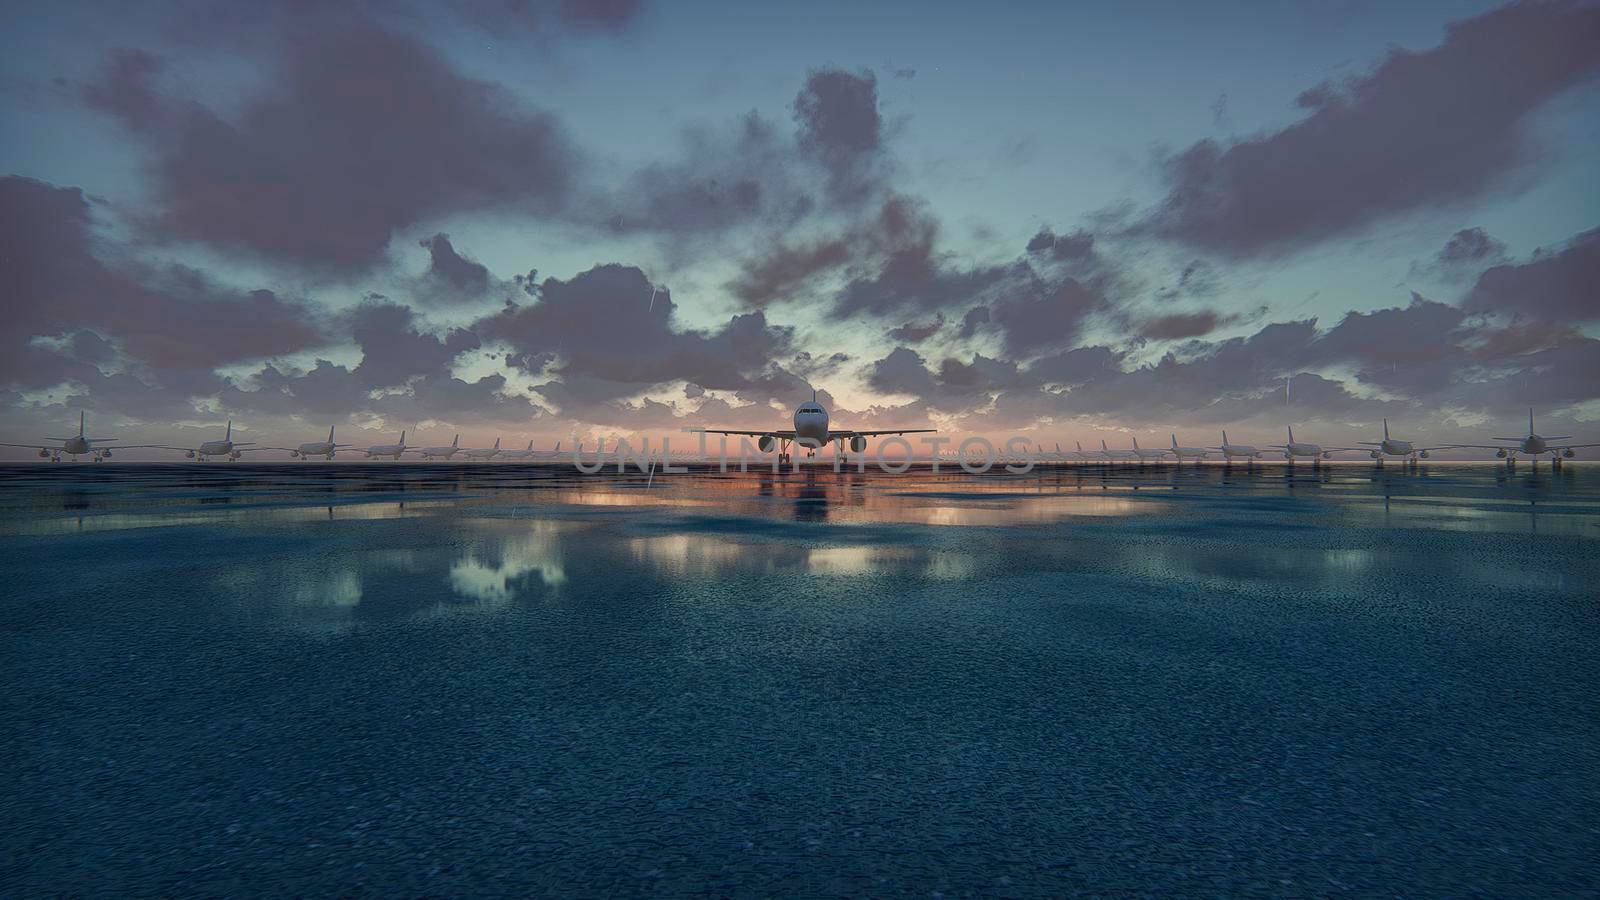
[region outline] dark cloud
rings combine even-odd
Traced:
[[[1600,321],[1600,228],[1579,235],[1555,252],[1540,252],[1528,263],[1497,265],[1483,272],[1466,298],[1466,307],[1474,311],[1575,322]]]
[[[887,336],[894,341],[902,343],[921,343],[939,331],[946,322],[941,313],[930,322],[907,322],[900,326],[889,331]]]
[[[979,329],[991,321],[991,314],[988,306],[976,306],[971,309],[963,316],[961,325],[958,333],[961,338],[966,339],[973,337]]]
[[[1067,235],[1057,235],[1049,227],[1042,229],[1031,238],[1026,246],[1027,253],[1045,254],[1058,260],[1073,261],[1086,261],[1093,257],[1095,245],[1094,234],[1080,230]]]
[[[447,234],[439,233],[421,241],[419,245],[428,250],[430,255],[430,264],[424,280],[435,286],[444,288],[446,297],[474,296],[482,294],[489,287],[490,277],[487,267],[456,252]]]
[[[0,179],[0,244],[7,248],[0,258],[0,283],[7,285],[5,301],[0,304],[1,378],[12,383],[39,385],[41,378],[61,376],[38,365],[39,353],[32,345],[32,337],[71,336],[74,356],[88,367],[111,359],[104,345],[114,344],[135,362],[156,369],[202,369],[302,350],[322,342],[314,315],[306,305],[286,300],[267,290],[242,291],[224,286],[197,270],[177,265],[158,266],[115,257],[116,247],[99,243],[92,230],[91,207],[81,191],[13,176]]]
[[[876,76],[869,70],[852,73],[837,69],[813,70],[794,102],[794,114],[798,130],[797,139],[801,150],[819,161],[828,173],[828,191],[834,198],[848,201],[862,198],[872,191],[882,161],[883,126],[878,107]]]
[[[382,258],[393,232],[431,218],[471,209],[503,206],[550,213],[561,205],[575,176],[576,160],[559,125],[549,115],[526,109],[517,98],[497,86],[462,76],[428,46],[368,21],[354,28],[318,20],[318,28],[291,29],[277,45],[276,81],[238,109],[223,114],[158,88],[159,60],[136,51],[114,54],[101,78],[83,88],[84,101],[120,120],[153,153],[150,172],[157,208],[149,224],[166,236],[339,272],[361,270]]]
[[[1494,239],[1483,228],[1475,227],[1457,231],[1437,255],[1436,260],[1439,264],[1450,265],[1477,263],[1498,259],[1504,255],[1506,248],[1504,243]]]
[[[681,379],[711,390],[742,391],[758,386],[760,373],[791,351],[792,333],[787,329],[769,325],[762,311],[732,317],[720,330],[707,332],[673,328],[674,305],[669,291],[658,290],[653,306],[649,301],[654,287],[638,268],[612,264],[595,267],[567,281],[548,279],[541,286],[539,302],[524,306],[511,306],[474,326],[485,338],[507,343],[514,349],[509,362],[535,374],[549,367],[558,384],[543,385],[539,391],[564,406],[573,402],[592,404],[619,400],[653,386]]]
[[[1228,145],[1205,139],[1165,161],[1167,197],[1137,230],[1237,257],[1285,251],[1357,229],[1387,216],[1466,200],[1505,184],[1509,176],[1539,158],[1527,126],[1530,112],[1600,69],[1600,5],[1562,2],[1515,4],[1451,25],[1441,46],[1420,52],[1394,49],[1374,71],[1343,83],[1324,83],[1302,94],[1298,102],[1310,115],[1285,129]]]
[[[1223,319],[1216,311],[1205,310],[1200,312],[1166,315],[1147,320],[1140,325],[1137,332],[1138,336],[1151,340],[1174,340],[1202,336],[1216,329]]]

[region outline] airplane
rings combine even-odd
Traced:
[[[254,452],[258,450],[279,449],[263,447],[259,448],[251,446],[256,442],[236,442],[231,439],[231,419],[228,419],[224,439],[204,442],[197,448],[165,446],[160,449],[180,450],[184,452],[187,458],[202,462],[209,456],[221,456],[227,458],[230,462],[238,460],[244,452]]]
[[[1107,446],[1106,441],[1102,438],[1102,447],[1099,455],[1104,459],[1110,461],[1124,461],[1136,459],[1137,457],[1134,451],[1130,450],[1110,450]]]
[[[1085,462],[1090,460],[1090,455],[1082,450],[1081,443],[1076,443],[1077,451],[1062,451],[1060,444],[1056,442],[1055,451],[1058,456],[1064,459],[1069,457],[1073,457],[1079,462]]]
[[[1197,462],[1208,457],[1209,453],[1209,448],[1190,447],[1180,446],[1177,441],[1174,432],[1171,436],[1171,446],[1170,451],[1180,462],[1186,458],[1194,458]]]
[[[549,451],[538,451],[533,448],[533,441],[529,440],[526,450],[505,450],[500,453],[500,458],[511,459],[528,459],[540,454],[548,454],[553,457],[559,456],[561,441],[557,442],[553,450]]]
[[[764,453],[770,452],[776,447],[779,453],[779,463],[787,462],[790,457],[789,448],[792,443],[798,443],[806,449],[808,457],[814,457],[818,449],[832,441],[838,441],[838,452],[843,454],[847,440],[850,452],[861,453],[865,451],[867,437],[933,432],[937,429],[895,429],[862,431],[830,429],[828,411],[817,401],[817,391],[813,390],[813,400],[800,404],[793,416],[794,429],[790,430],[749,431],[743,430],[703,429],[703,433],[758,437],[758,449]]]
[[[405,431],[400,432],[399,443],[391,445],[373,445],[363,450],[356,448],[352,448],[352,452],[364,452],[367,459],[373,459],[388,456],[398,461],[407,450],[405,442]]]
[[[498,436],[492,448],[469,449],[462,451],[464,456],[468,459],[490,460],[501,453],[500,445],[502,440]]]
[[[451,445],[421,448],[416,450],[410,450],[406,452],[419,453],[424,460],[436,458],[450,459],[459,449],[459,434],[455,434]]]
[[[1600,444],[1566,444],[1552,443],[1570,440],[1572,436],[1542,436],[1535,433],[1534,412],[1530,407],[1529,416],[1528,434],[1522,438],[1498,437],[1492,439],[1499,441],[1515,442],[1515,446],[1467,445],[1456,445],[1478,449],[1494,449],[1497,457],[1507,459],[1508,463],[1513,463],[1518,452],[1535,458],[1542,453],[1551,453],[1552,465],[1559,466],[1562,458],[1574,459],[1576,449],[1599,446]]]
[[[1039,461],[1062,462],[1074,461],[1074,456],[1080,461],[1082,457],[1072,453],[1063,451],[1057,442],[1054,451],[1045,451],[1037,442],[1035,449],[1035,459]]]
[[[1223,452],[1225,460],[1231,460],[1234,456],[1243,457],[1249,460],[1260,458],[1263,454],[1255,446],[1230,444],[1224,429],[1222,433],[1222,446],[1209,448]]]
[[[1287,427],[1288,443],[1284,445],[1271,445],[1273,449],[1279,449],[1283,450],[1284,459],[1292,463],[1296,457],[1312,457],[1314,462],[1324,459],[1330,459],[1333,451],[1341,448],[1324,448],[1317,444],[1295,441],[1291,425]]]
[[[1355,448],[1335,448],[1342,449],[1362,450],[1369,453],[1370,457],[1381,465],[1385,455],[1404,457],[1409,457],[1411,462],[1415,462],[1418,458],[1427,459],[1431,450],[1451,449],[1459,445],[1444,445],[1426,448],[1415,447],[1412,442],[1391,438],[1386,417],[1383,421],[1383,440],[1379,442],[1356,442],[1362,446]]]
[[[330,426],[330,430],[326,441],[301,443],[297,448],[289,449],[291,458],[307,459],[313,456],[323,456],[328,460],[333,460],[337,452],[341,449],[350,447],[352,445],[335,443],[334,434],[334,426]]]
[[[59,462],[61,453],[67,454],[75,459],[78,455],[91,454],[94,461],[99,462],[113,455],[111,447],[97,448],[95,444],[106,444],[114,442],[119,439],[92,438],[85,435],[85,414],[80,410],[80,427],[77,435],[65,438],[45,438],[46,441],[60,441],[62,446],[52,446],[29,444],[0,443],[0,446],[36,449],[40,458],[48,458],[53,462]],[[114,449],[125,449],[156,448],[160,445],[123,445]]]
[[[1169,451],[1164,448],[1152,449],[1139,447],[1136,436],[1132,440],[1133,452],[1142,463],[1149,460],[1161,460]]]

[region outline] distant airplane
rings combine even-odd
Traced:
[[[1230,443],[1224,429],[1222,433],[1222,446],[1209,448],[1223,452],[1225,460],[1230,460],[1235,457],[1243,457],[1250,460],[1259,458],[1263,455],[1256,447],[1248,445],[1238,445]]]
[[[231,419],[228,419],[224,439],[203,442],[199,447],[192,448],[165,446],[161,449],[166,449],[183,451],[188,458],[203,462],[208,456],[222,456],[231,462],[239,459],[244,452],[254,452],[258,450],[281,449],[264,447],[258,448],[253,446],[255,442],[236,442],[231,439]]]
[[[556,442],[554,449],[550,451],[539,451],[534,449],[532,440],[530,440],[526,448],[522,450],[505,450],[500,453],[501,457],[507,459],[528,459],[540,455],[548,454],[553,457],[559,456],[561,441]]]
[[[459,434],[455,434],[451,445],[445,446],[428,447],[415,450],[410,450],[406,452],[419,453],[424,460],[438,458],[449,460],[459,449]]]
[[[400,434],[398,443],[390,445],[373,445],[363,450],[352,448],[354,452],[364,452],[369,460],[382,457],[390,457],[398,461],[407,450],[405,439],[406,432],[403,430]]]
[[[335,443],[334,432],[335,426],[331,426],[326,441],[302,443],[295,448],[289,450],[291,458],[307,459],[313,456],[323,456],[329,460],[333,460],[340,449],[349,447],[352,445]]]
[[[1205,459],[1209,456],[1209,449],[1205,448],[1180,446],[1176,439],[1175,432],[1171,436],[1171,446],[1170,450],[1180,462],[1188,457],[1197,461]]]
[[[1055,445],[1057,455],[1063,458],[1070,456],[1075,457],[1077,461],[1086,462],[1092,457],[1082,449],[1081,442],[1074,442],[1077,448],[1075,451],[1067,452],[1063,452],[1059,443]]]
[[[1599,446],[1597,443],[1581,444],[1562,444],[1557,442],[1570,441],[1572,436],[1542,436],[1535,433],[1534,412],[1531,407],[1529,412],[1528,435],[1519,438],[1507,437],[1491,438],[1498,441],[1513,442],[1516,446],[1490,445],[1456,445],[1463,448],[1488,449],[1496,450],[1497,457],[1514,461],[1516,454],[1520,452],[1531,457],[1536,457],[1544,453],[1551,453],[1552,465],[1558,465],[1563,457],[1569,459],[1574,458],[1576,449]]]
[[[1326,449],[1314,443],[1297,442],[1293,436],[1292,426],[1287,426],[1288,443],[1284,445],[1272,445],[1273,449],[1281,449],[1285,459],[1292,463],[1296,457],[1309,457],[1316,461],[1323,459],[1330,459],[1334,448]]]
[[[1409,457],[1411,462],[1419,458],[1427,459],[1432,450],[1451,449],[1460,445],[1443,445],[1425,448],[1416,447],[1409,441],[1391,438],[1386,417],[1383,421],[1383,441],[1365,442],[1356,442],[1362,446],[1355,448],[1336,448],[1341,449],[1361,450],[1369,453],[1370,457],[1381,464],[1385,455],[1400,457]]]
[[[1102,445],[1099,456],[1107,461],[1123,461],[1132,460],[1138,458],[1134,451],[1130,450],[1112,450],[1108,448],[1106,441],[1102,438]]]
[[[1152,460],[1161,460],[1169,451],[1164,448],[1158,448],[1154,449],[1146,448],[1140,448],[1137,442],[1137,438],[1135,436],[1132,440],[1132,452],[1138,457],[1141,462]]]
[[[501,439],[497,437],[492,448],[469,449],[462,451],[464,456],[468,459],[487,460],[491,459],[500,454]]]
[[[60,455],[64,453],[74,458],[79,455],[92,454],[94,462],[99,462],[106,458],[112,458],[112,447],[97,448],[95,444],[109,444],[119,439],[93,438],[85,436],[85,414],[80,410],[80,428],[76,436],[62,438],[47,438],[43,440],[60,442],[60,446],[53,446],[34,444],[0,443],[0,446],[36,449],[40,458],[48,458],[53,462],[59,462]],[[159,448],[161,445],[123,445],[115,449]]]
[[[838,441],[838,450],[842,455],[847,441],[851,452],[860,453],[865,451],[867,437],[933,432],[937,429],[895,429],[862,431],[830,429],[828,412],[817,400],[817,392],[813,390],[813,400],[799,405],[793,416],[794,428],[763,431],[712,429],[701,429],[705,433],[757,437],[759,450],[764,453],[778,449],[780,463],[790,459],[789,447],[794,442],[806,448],[808,457],[814,457],[818,449],[832,441]]]

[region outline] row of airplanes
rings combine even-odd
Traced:
[[[1141,447],[1134,437],[1130,449],[1110,449],[1103,439],[1100,449],[1065,451],[1057,444],[1053,453],[1035,445],[1034,462],[1143,463],[1202,461],[1217,453],[1226,462],[1242,460],[1248,463],[1274,455],[1292,463],[1297,459],[1311,459],[1315,465],[1339,452],[1361,452],[1381,465],[1385,458],[1401,458],[1412,464],[1436,451],[1454,449],[1493,449],[1498,457],[1513,462],[1519,453],[1533,459],[1549,453],[1553,465],[1574,457],[1578,449],[1600,446],[1600,443],[1570,444],[1571,436],[1539,436],[1530,408],[1527,434],[1521,437],[1494,437],[1500,444],[1445,444],[1425,447],[1393,436],[1384,418],[1382,440],[1358,442],[1355,447],[1328,447],[1295,439],[1292,425],[1287,428],[1287,443],[1259,447],[1232,443],[1223,429],[1219,446],[1201,447],[1182,446],[1172,433],[1170,447]],[[123,444],[114,439],[86,437],[84,415],[80,413],[78,434],[63,438],[46,438],[44,444],[0,443],[0,447],[18,447],[36,450],[39,456],[58,463],[62,456],[90,455],[96,462],[113,457],[113,450],[152,449],[179,451],[191,459],[224,458],[233,462],[247,453],[279,451],[301,460],[319,457],[332,461],[338,453],[359,453],[370,459],[399,459],[411,453],[425,460],[451,460],[459,454],[464,460],[549,460],[559,458],[560,442],[551,450],[535,450],[531,439],[525,449],[502,449],[499,437],[489,448],[461,448],[458,434],[448,446],[408,447],[404,430],[396,443],[361,447],[337,442],[332,425],[325,440],[306,442],[293,447],[270,447],[233,439],[231,418],[222,437],[190,448],[158,444]],[[846,450],[864,453],[867,437],[929,432],[933,429],[841,430],[830,428],[827,410],[814,397],[795,411],[794,429],[753,430],[692,429],[703,433],[755,437],[763,454],[777,449],[779,462],[789,460],[792,446],[804,449],[810,457],[829,443],[836,443],[840,456]]]

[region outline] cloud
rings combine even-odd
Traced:
[[[852,73],[837,69],[812,70],[794,102],[794,115],[798,129],[797,140],[802,151],[820,162],[828,174],[828,193],[836,199],[847,202],[863,198],[873,190],[883,161],[882,122],[878,109],[876,76],[869,70]]]
[[[595,267],[569,280],[548,279],[541,285],[539,302],[523,306],[512,305],[473,326],[484,338],[511,346],[510,364],[535,374],[550,369],[556,383],[540,386],[539,391],[567,408],[573,402],[587,406],[621,400],[652,387],[681,379],[711,390],[738,391],[759,390],[761,375],[792,350],[792,331],[768,324],[762,311],[733,316],[717,331],[678,330],[673,327],[674,303],[668,290],[657,290],[637,267],[610,264]]]
[[[156,369],[203,369],[301,350],[321,343],[316,314],[306,304],[286,300],[267,290],[242,291],[222,285],[198,270],[176,265],[156,265],[116,257],[118,248],[95,237],[90,204],[79,189],[59,187],[12,175],[0,180],[0,241],[7,249],[0,261],[0,281],[7,285],[6,301],[0,305],[0,336],[4,340],[0,377],[12,384],[44,385],[65,373],[39,365],[41,355],[30,340],[37,336],[68,336],[76,359],[90,366],[111,360],[107,346],[114,346],[138,363]]]
[[[1497,313],[1572,322],[1600,321],[1600,228],[1577,235],[1560,250],[1536,253],[1531,261],[1520,264],[1501,264],[1484,271],[1466,298],[1465,306],[1474,312]]]
[[[486,266],[462,255],[454,248],[447,234],[439,233],[419,242],[420,246],[428,250],[430,255],[430,266],[423,279],[425,286],[439,290],[429,290],[430,296],[452,299],[469,298],[483,294],[489,287],[490,275]]]
[[[1214,330],[1224,321],[1215,310],[1205,310],[1198,312],[1166,315],[1147,320],[1140,325],[1137,332],[1138,336],[1151,340],[1172,340],[1202,336]]]
[[[1600,70],[1600,6],[1560,2],[1512,5],[1450,25],[1442,45],[1422,52],[1395,48],[1375,70],[1342,83],[1323,83],[1303,93],[1296,102],[1310,115],[1287,128],[1230,144],[1202,140],[1165,160],[1166,198],[1134,229],[1236,258],[1283,252],[1357,230],[1389,216],[1462,202],[1507,185],[1509,177],[1540,159],[1528,126],[1529,115],[1550,99]]]
[[[930,322],[907,322],[900,326],[889,331],[887,335],[891,340],[902,343],[921,343],[936,333],[943,327],[945,320],[943,314],[939,314]]]
[[[528,108],[499,86],[462,76],[429,46],[368,21],[354,27],[319,19],[316,28],[286,29],[276,46],[275,81],[236,110],[220,113],[160,90],[161,60],[135,50],[113,54],[100,78],[82,88],[85,102],[119,120],[152,154],[149,172],[157,208],[147,224],[165,237],[202,242],[230,251],[342,273],[356,272],[382,260],[393,232],[426,220],[470,209],[514,208],[546,214],[559,210],[577,176],[577,157],[554,117]]]

